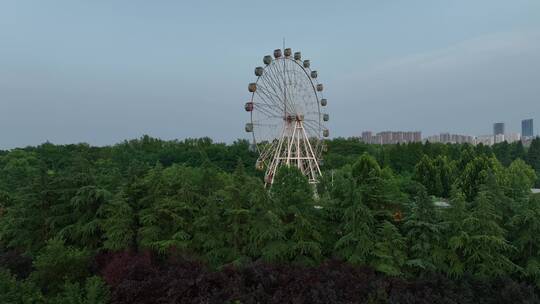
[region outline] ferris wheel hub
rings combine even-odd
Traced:
[[[296,121],[303,121],[304,119],[304,115],[302,114],[289,114],[284,117],[284,120],[290,123]]]

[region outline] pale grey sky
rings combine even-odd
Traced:
[[[56,143],[88,142],[97,145],[111,144],[146,134],[167,139],[208,136],[218,141],[228,141],[246,137],[242,127],[248,118],[242,107],[248,98],[247,83],[254,81],[253,68],[261,64],[262,57],[281,45],[283,36],[287,38],[287,45],[311,60],[325,86],[325,96],[329,99],[330,127],[333,136],[354,136],[365,130],[421,130],[425,136],[443,131],[476,135],[490,134],[493,121],[504,121],[511,132],[519,132],[521,119],[534,117],[536,128],[540,125],[540,1],[535,0],[371,1],[219,1],[145,1],[141,0],[79,1],[2,0],[0,4],[0,149],[39,144],[47,140]]]

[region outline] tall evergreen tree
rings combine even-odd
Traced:
[[[406,238],[403,237],[395,225],[388,221],[384,221],[378,228],[376,232],[376,241],[373,253],[373,259],[370,264],[377,270],[390,275],[397,276],[402,274],[402,267],[404,266],[407,257],[405,249],[406,243]]]
[[[432,160],[428,155],[424,155],[421,159],[417,164],[415,168],[413,179],[419,182],[425,187],[428,194],[437,195],[441,190],[442,185],[440,183],[440,179],[438,179],[436,168]]]
[[[540,284],[540,197],[532,197],[521,204],[516,213],[510,221],[511,232],[512,236],[512,243],[517,249],[513,255],[515,263],[522,267],[525,275],[535,281],[538,287]]]
[[[505,230],[498,225],[499,217],[495,211],[487,192],[481,191],[475,201],[475,205],[471,211],[461,224],[462,228],[461,232],[451,238],[449,242],[451,249],[455,251],[455,256],[461,257],[460,268],[457,262],[453,265],[455,274],[461,274],[463,270],[481,278],[496,276],[503,276],[515,271],[516,265],[508,258],[508,254],[514,249],[505,238]]]
[[[369,264],[373,258],[373,252],[375,245],[375,230],[376,224],[372,214],[368,207],[361,202],[361,194],[355,193],[353,203],[345,209],[344,222],[340,230],[344,235],[335,243],[335,249],[340,256],[349,262],[356,264]]]
[[[530,194],[536,180],[536,176],[535,171],[522,160],[518,159],[511,163],[509,167],[505,171],[505,178],[504,180],[505,194],[515,200],[520,201],[526,200]]]
[[[274,180],[271,191],[271,196],[275,203],[276,209],[276,214],[280,219],[281,223],[284,227],[285,231],[287,254],[292,261],[307,264],[312,264],[322,259],[322,249],[321,247],[322,237],[318,230],[315,216],[316,212],[314,201],[313,187],[308,182],[306,177],[297,168],[293,167],[283,166],[278,171]]]
[[[404,228],[405,228],[409,252],[409,259],[406,264],[413,269],[420,270],[425,270],[432,271],[437,269],[444,257],[444,253],[440,244],[441,232],[441,225],[433,203],[424,189],[416,199],[410,215],[405,218]]]
[[[540,137],[535,137],[532,141],[527,153],[527,163],[536,171],[538,178],[536,182],[536,186],[540,188]]]

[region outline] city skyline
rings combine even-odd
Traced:
[[[519,128],[515,126],[512,128],[513,124],[509,124],[504,121],[499,121],[491,124],[491,131],[487,132],[479,133],[470,133],[464,132],[460,133],[450,130],[442,130],[437,132],[431,133],[426,133],[422,130],[407,131],[396,129],[380,128],[382,129],[369,129],[363,130],[360,132],[366,132],[364,131],[375,133],[373,134],[384,132],[420,132],[424,135],[429,136],[443,134],[449,134],[471,136],[491,136],[495,135],[494,128],[494,124],[503,124],[503,132],[500,134],[522,134],[523,122],[527,121],[531,121],[532,131],[535,137],[540,135],[540,133],[534,126],[535,118],[525,118],[520,121]],[[511,129],[506,127],[511,126]]]

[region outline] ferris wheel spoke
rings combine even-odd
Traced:
[[[261,87],[259,96],[264,100],[267,104],[272,105],[278,108],[279,108],[281,112],[283,109],[283,103],[280,96],[279,96],[274,92],[269,90],[265,87]]]
[[[279,114],[274,112],[272,109],[273,108],[263,107],[254,107],[253,113],[259,113],[263,115],[267,118],[272,118],[279,117]]]
[[[271,73],[269,77],[267,73],[261,77],[267,91],[272,93],[272,95],[277,97],[277,101],[278,101],[280,105],[283,104],[282,95],[279,86],[277,86],[275,82],[271,77]]]
[[[297,88],[298,80],[296,71],[294,70],[294,66],[297,63],[291,62],[287,65],[287,75],[289,82],[289,89],[288,91],[290,100],[292,101],[294,105],[294,109],[296,113],[302,113],[302,109],[298,108],[298,103],[296,102],[297,98],[296,94],[297,92]]]
[[[290,99],[287,99],[287,94],[286,81],[284,77],[284,73],[285,73],[284,69],[282,69],[284,63],[279,62],[275,62],[277,63],[273,66],[273,69],[274,73],[272,74],[273,80],[274,78],[275,83],[279,89],[280,96],[283,100],[283,102],[285,106],[285,110],[289,109],[288,110],[287,112],[291,112],[291,109],[293,109],[293,104]],[[280,60],[284,60],[286,59],[282,59]]]
[[[264,104],[270,109],[272,109],[272,111],[277,113],[278,112],[283,111],[283,108],[280,102],[275,100],[272,95],[271,95],[263,89],[259,90],[258,89],[257,96],[261,99],[261,103],[258,104]]]
[[[319,125],[316,125],[312,123],[308,122],[307,122],[303,125],[307,126],[305,127],[314,133],[312,134],[317,134],[318,137],[319,135],[322,130]]]
[[[259,95],[259,100],[257,101],[256,99],[256,103],[260,105],[264,105],[265,109],[273,114],[282,116],[283,111],[283,107],[280,103],[280,102],[276,101],[270,96],[268,94],[261,91],[262,94]]]

